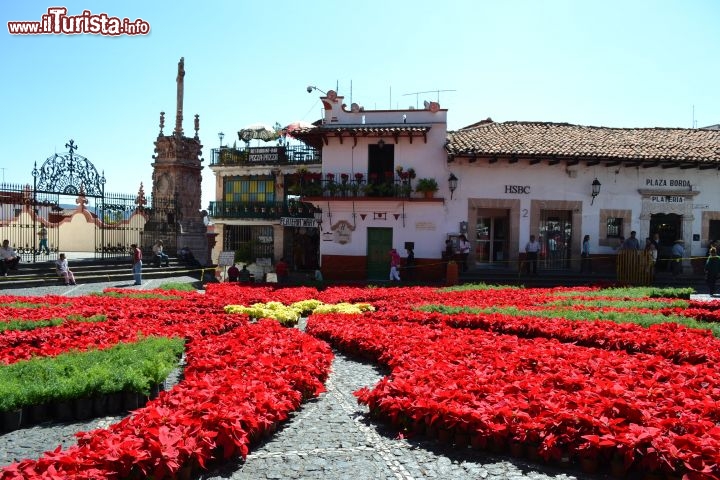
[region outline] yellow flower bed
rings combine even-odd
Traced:
[[[267,318],[275,319],[285,326],[291,326],[296,325],[301,316],[313,313],[330,313],[359,314],[368,311],[374,311],[374,307],[368,303],[357,303],[353,304],[344,302],[336,304],[325,304],[318,300],[312,299],[308,299],[286,306],[280,302],[273,301],[265,303],[257,303],[250,306],[238,305],[228,305],[223,308],[226,313],[237,314],[245,314],[254,319]]]

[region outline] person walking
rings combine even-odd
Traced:
[[[239,272],[238,281],[241,284],[246,284],[244,285],[250,284],[252,283],[252,279],[250,271],[247,268],[247,266],[248,265],[244,264]]]
[[[658,256],[658,251],[653,240],[650,237],[646,238],[645,250],[648,271],[651,276],[654,272],[657,260]]]
[[[458,249],[462,259],[462,271],[467,272],[469,268],[468,263],[468,259],[470,251],[471,246],[465,234],[461,234],[458,238]]]
[[[414,273],[415,263],[415,258],[414,251],[413,247],[409,247],[405,249],[407,253],[405,264],[405,275],[406,280],[414,279],[415,271]]]
[[[445,248],[442,255],[443,259],[446,263],[451,261],[454,259],[455,251],[454,245],[452,240],[451,238],[447,238],[445,242]]]
[[[582,242],[581,251],[581,264],[580,273],[592,273],[592,269],[590,253],[590,235],[585,235]]]
[[[677,239],[674,243],[671,251],[672,259],[672,266],[671,270],[673,276],[679,276],[682,272],[682,262],[684,255],[684,241],[681,239]]]
[[[536,239],[535,235],[530,235],[529,242],[525,245],[525,250],[528,263],[528,273],[532,273],[533,275],[537,275],[537,270],[538,256],[541,247],[539,242]]]
[[[39,246],[39,251],[44,251],[46,255],[50,253],[48,245],[48,233],[46,228],[43,224],[38,231],[38,237],[40,241]]]
[[[131,246],[133,258],[132,263],[132,269],[135,282],[134,285],[142,285],[142,251],[138,248],[137,244],[132,243]]]
[[[636,231],[631,231],[629,236],[625,241],[623,245],[623,250],[633,250],[637,251],[641,249],[639,241],[636,236],[637,235]]]
[[[279,283],[286,283],[288,279],[289,271],[289,266],[285,260],[283,256],[275,265],[275,271],[277,275],[277,279]]]
[[[389,253],[390,255],[390,264],[391,268],[389,277],[390,281],[400,281],[401,279],[399,274],[399,270],[401,262],[401,258],[396,249],[392,248]]]
[[[233,264],[227,269],[228,282],[238,282],[240,271],[235,264]]]
[[[56,271],[59,277],[63,278],[65,282],[65,285],[76,285],[75,278],[73,272],[69,268],[65,253],[60,253],[58,260],[56,262]]]
[[[715,247],[711,247],[709,251],[705,266],[706,282],[711,296],[714,296],[716,292],[716,283],[718,275],[720,272],[720,258]]]

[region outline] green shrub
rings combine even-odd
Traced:
[[[83,352],[71,352],[54,357],[40,357],[7,365],[0,366],[0,411],[10,410],[17,407],[51,402],[131,390],[148,394],[152,386],[164,380],[171,371],[177,367],[177,362],[184,349],[184,340],[176,338],[164,338],[150,337],[134,343],[121,343],[109,349]]]

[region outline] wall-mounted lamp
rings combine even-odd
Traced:
[[[223,132],[219,132],[218,135],[220,142],[220,148],[222,148],[222,143],[224,138],[224,134]]]
[[[458,182],[458,178],[453,174],[455,173],[451,173],[448,179],[448,184],[451,196],[451,200],[452,200],[454,192],[457,188]]]
[[[377,143],[378,147],[382,149],[384,147],[385,143],[385,141],[381,138],[380,138]]]
[[[322,232],[323,214],[322,210],[317,208],[314,212],[314,217],[320,231]]]
[[[313,90],[315,90],[323,94],[323,95],[327,95],[327,92],[324,91],[315,86],[309,85],[306,89],[308,93],[312,93]]]
[[[591,194],[592,198],[591,201],[591,205],[593,204],[595,197],[597,197],[600,192],[601,186],[601,184],[597,178],[595,178],[592,183],[592,190]]]

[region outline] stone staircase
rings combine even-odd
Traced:
[[[70,269],[73,273],[78,284],[105,282],[130,282],[134,281],[129,260],[74,259],[70,261]],[[0,290],[19,288],[28,288],[43,286],[62,285],[65,281],[56,275],[54,261],[31,263],[21,263],[19,269],[9,271],[8,276],[0,277]],[[189,266],[179,262],[176,258],[171,258],[169,267],[155,267],[151,264],[144,263],[142,275],[143,280],[157,278],[161,278],[191,276],[200,279],[204,273],[202,267]],[[210,267],[208,271],[215,272]]]

